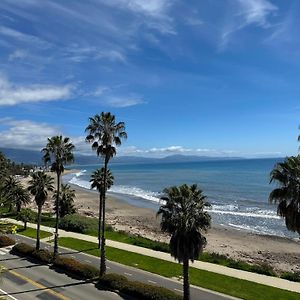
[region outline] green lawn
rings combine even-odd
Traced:
[[[32,238],[36,238],[36,229],[30,228],[26,228],[28,229],[24,230],[23,227],[19,227],[18,230],[18,234],[28,237]],[[52,236],[52,234],[48,232],[44,231],[41,230],[40,233],[40,237],[41,239],[46,238]]]
[[[286,300],[299,300],[300,296],[299,294],[259,284],[244,280],[234,278],[206,271],[193,268],[190,268],[190,278],[191,284],[206,288],[230,295],[249,300],[271,300],[275,299]],[[110,247],[107,247],[107,257],[109,260],[118,262],[122,264],[130,266],[171,278],[174,277],[179,278],[182,273],[182,267],[178,263],[174,263],[134,253]],[[70,238],[60,238],[58,243],[62,246],[79,251],[81,251],[95,256],[99,256],[99,251],[97,248],[97,244],[81,240]]]

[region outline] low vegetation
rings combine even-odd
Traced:
[[[128,296],[135,297],[136,299],[151,300],[179,300],[183,298],[174,292],[169,290],[165,288],[143,283],[137,281],[133,281],[129,280],[124,276],[117,274],[111,274],[107,274],[101,277],[100,278],[98,284],[95,286],[102,288],[113,290],[116,290]]]
[[[190,276],[191,284],[223,293],[236,297],[249,300],[254,300],[258,299],[263,300],[279,299],[284,300],[299,300],[299,294],[260,284],[215,273],[194,268],[190,268]],[[181,278],[182,270],[181,266],[179,264],[166,261],[110,247],[107,247],[107,258],[112,261],[144,270],[166,277],[173,278]],[[96,243],[70,238],[60,238],[60,245],[72,249],[96,256],[99,256],[99,250]]]
[[[3,247],[5,247],[10,246],[15,244],[15,240],[12,238],[8,236],[4,235],[0,235],[0,248]]]
[[[84,279],[94,279],[98,277],[99,273],[98,269],[93,266],[88,264],[84,264],[70,257],[58,256],[53,262],[53,267],[64,271],[68,274],[74,274],[79,277],[77,278]]]
[[[250,264],[246,262],[232,259],[224,255],[213,253],[204,252],[198,259],[202,261],[217,264],[236,269],[272,276],[277,276],[275,271],[269,264]],[[106,235],[107,239],[121,242],[146,248],[167,253],[171,252],[167,243],[156,241],[140,236],[130,234],[124,231],[115,231],[112,226],[108,225],[106,227]],[[61,220],[60,228],[68,231],[72,231],[90,235],[97,237],[98,219],[84,216],[75,214],[76,215],[68,215]],[[44,213],[42,217],[42,225],[52,227],[55,225],[55,219],[48,213]],[[285,272],[279,277],[292,281],[300,282],[300,275],[293,272]],[[28,228],[26,231],[17,231],[21,234],[33,238],[37,237],[35,229]],[[41,231],[41,239],[52,235],[50,233]]]

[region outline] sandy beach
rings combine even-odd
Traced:
[[[206,233],[207,243],[205,251],[223,254],[235,259],[239,259],[251,263],[266,263],[272,266],[275,270],[282,271],[300,271],[300,241],[280,237],[261,235],[212,224],[212,228]],[[115,229],[124,231],[150,238],[150,239],[168,242],[168,236],[162,234],[159,228],[159,220],[156,216],[156,211],[148,208],[142,208],[131,205],[114,197],[108,196],[106,214],[107,222],[112,225]],[[75,206],[80,214],[92,217],[97,217],[99,200],[99,195],[96,191],[91,191],[72,185],[76,192]],[[49,201],[45,204],[44,211],[51,211],[53,206],[53,201]],[[66,170],[65,174],[76,172],[73,170]],[[24,179],[23,182],[25,185],[28,179]],[[30,206],[34,208],[34,202]]]

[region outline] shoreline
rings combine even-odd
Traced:
[[[213,224],[205,235],[207,239],[207,245],[204,251],[218,253],[234,259],[256,264],[268,264],[278,271],[300,271],[300,240],[296,241],[291,238],[253,233],[245,230]],[[159,225],[159,220],[156,216],[156,210],[149,208],[139,207],[111,195],[108,195],[106,205],[106,217],[107,223],[113,226],[116,230],[125,231],[129,233],[142,236],[150,239],[168,243],[170,238],[161,232]],[[80,214],[91,217],[98,217],[99,194],[95,191],[90,190],[71,184],[72,188],[75,190],[76,196],[74,203]],[[45,204],[43,211],[52,211],[53,207],[53,202],[50,198]],[[64,175],[81,172],[78,170],[66,170]],[[34,202],[31,207],[36,208]],[[26,179],[22,182],[26,185]]]
[[[218,253],[234,259],[257,264],[268,264],[278,271],[300,271],[300,242],[287,237],[259,234],[220,225],[212,224],[212,226],[205,235],[207,239],[207,245],[204,251]],[[150,208],[144,208],[135,206],[113,196],[109,195],[107,199],[106,219],[108,224],[112,225],[117,230],[122,230],[133,234],[140,235],[155,240],[168,243],[169,237],[161,232],[159,226],[159,219],[156,218],[156,211]],[[77,197],[75,203],[79,213],[88,216],[97,217],[99,198],[98,193],[72,184],[72,188],[75,189]]]

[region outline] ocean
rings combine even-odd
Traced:
[[[280,159],[243,159],[239,160],[207,161],[200,162],[140,164],[109,164],[115,178],[113,187],[108,192],[121,200],[137,206],[146,207],[157,210],[160,204],[160,197],[164,188],[185,183],[190,185],[196,183],[203,191],[211,205],[208,210],[212,217],[212,222],[219,225],[261,234],[265,234],[293,238],[298,238],[297,234],[287,231],[284,220],[276,215],[276,205],[271,205],[268,201],[269,192],[276,186],[269,183],[271,170]],[[92,172],[100,166],[94,165],[75,165],[71,167],[80,170],[80,173],[64,175],[64,180],[86,189],[90,188],[89,178]]]

